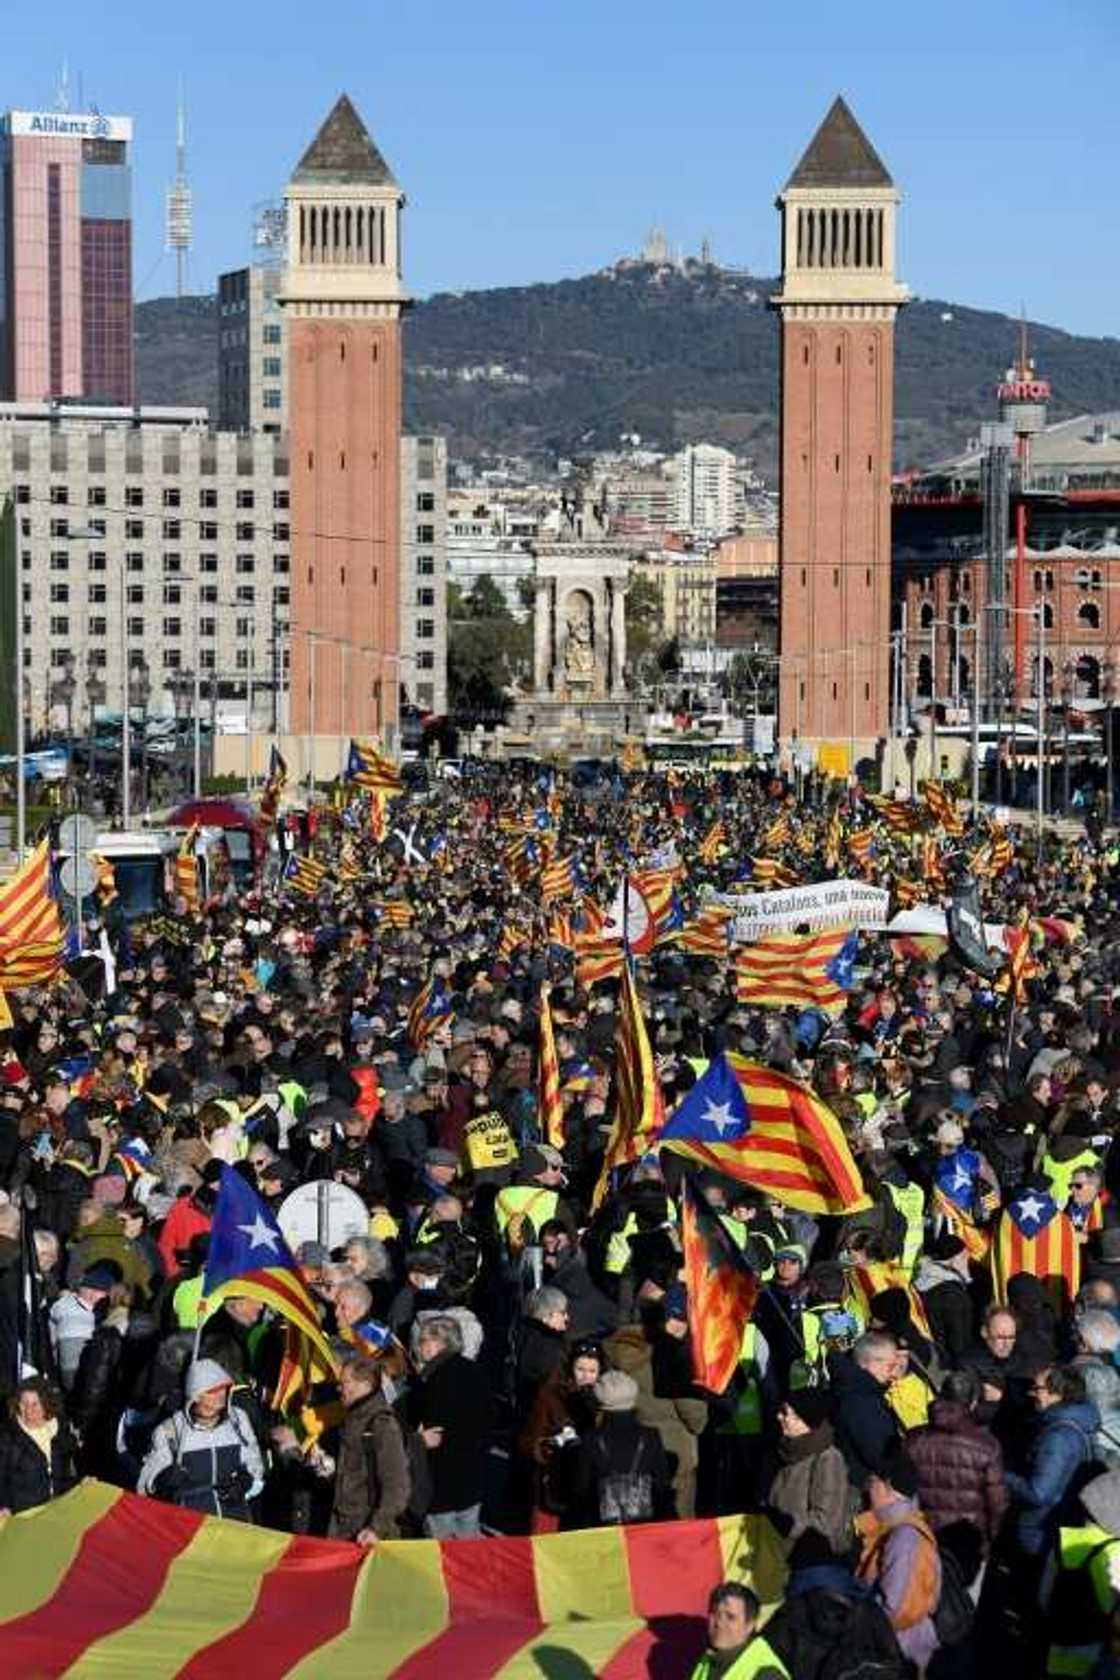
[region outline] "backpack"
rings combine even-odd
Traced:
[[[651,1473],[641,1470],[646,1444],[644,1432],[640,1437],[629,1469],[623,1472],[609,1469],[604,1441],[600,1435],[595,1437],[593,1450],[601,1468],[598,1486],[598,1521],[606,1526],[649,1521],[653,1516],[653,1483]]]
[[[940,1646],[953,1646],[963,1641],[971,1632],[976,1608],[968,1591],[960,1565],[952,1552],[939,1542],[938,1551],[942,1573],[941,1592],[932,1618]]]

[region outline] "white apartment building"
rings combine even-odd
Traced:
[[[400,644],[402,681],[409,701],[425,712],[443,715],[447,707],[447,455],[445,438],[432,436],[404,436],[401,441],[401,577]]]
[[[731,451],[709,444],[688,445],[674,457],[671,463],[675,480],[675,499],[674,528],[712,537],[722,536],[734,528],[736,499],[736,459]]]
[[[259,728],[282,727],[288,650],[290,539],[287,443],[283,437],[211,432],[205,409],[117,409],[77,405],[0,403],[0,505],[12,497],[23,612],[26,714],[32,731],[64,724],[54,689],[62,676],[74,680],[73,718],[76,728],[89,722],[91,687],[103,686],[96,712],[121,713],[126,656],[150,714],[171,716],[184,673],[200,669],[205,704],[244,715],[248,692]]]
[[[448,577],[468,594],[481,577],[489,577],[502,591],[509,609],[521,617],[527,613],[518,584],[535,576],[535,566],[532,549],[541,529],[538,491],[532,501],[512,492],[499,495],[488,488],[467,487],[452,491],[447,495],[446,552]]]

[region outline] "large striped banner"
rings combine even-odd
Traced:
[[[0,1674],[11,1680],[282,1680],[430,1680],[434,1676],[466,1680],[641,1680],[657,1674],[685,1674],[703,1649],[706,1596],[721,1578],[748,1582],[768,1609],[779,1600],[786,1567],[777,1537],[765,1518],[750,1516],[579,1531],[557,1535],[444,1542],[385,1542],[369,1555],[350,1543],[319,1540],[215,1520],[89,1481],[55,1502],[9,1519],[0,1532]]]

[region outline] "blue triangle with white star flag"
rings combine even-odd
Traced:
[[[239,1172],[227,1166],[223,1171],[211,1227],[210,1242],[204,1275],[203,1295],[208,1296],[223,1285],[264,1268],[296,1269],[294,1258],[275,1218],[265,1203]]]
[[[663,1128],[660,1141],[672,1139],[691,1139],[708,1143],[730,1143],[744,1136],[750,1126],[749,1108],[741,1085],[725,1058],[721,1056],[716,1058],[706,1072],[691,1089]]]

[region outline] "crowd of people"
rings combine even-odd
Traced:
[[[1116,855],[1102,836],[1034,842],[932,807],[916,835],[850,789],[795,807],[786,787],[758,775],[621,773],[595,788],[500,769],[401,795],[378,838],[362,802],[319,824],[311,846],[322,874],[116,930],[109,989],[65,979],[9,996],[14,1025],[0,1036],[0,1363],[9,1419],[0,1436],[0,1510],[23,1512],[91,1476],[216,1517],[372,1545],[418,1534],[445,1540],[754,1512],[771,1520],[789,1561],[783,1600],[764,1624],[749,1584],[729,1579],[714,1591],[697,1677],[971,1675],[999,1651],[1029,1674],[1120,1674],[1120,1364],[1120,958]],[[671,914],[635,970],[661,1103],[670,1116],[717,1057],[731,1050],[810,1085],[831,1107],[863,1176],[867,1205],[826,1217],[782,1204],[733,1171],[696,1170],[652,1141],[604,1176],[618,1113],[618,980],[581,973],[581,916],[645,866],[672,877]],[[680,940],[707,895],[854,873],[935,905],[956,877],[981,874],[984,920],[1031,929],[1031,965],[1010,989],[969,969],[949,944],[862,931],[852,983],[840,1008],[746,1007],[737,1001],[732,946],[699,955]],[[293,1382],[286,1322],[235,1286],[209,1302],[202,1293],[215,1200],[227,1172],[241,1175],[276,1217],[297,1186],[332,1179],[361,1199],[364,1227],[336,1245],[305,1240],[294,1253],[338,1366]],[[679,1230],[685,1173],[759,1280],[734,1376],[721,1394],[697,1386]],[[997,1275],[990,1261],[1006,1211],[1023,1198],[1054,1207],[1072,1234],[1074,1261]],[[553,1018],[563,1119],[546,1126],[539,1098],[542,987]],[[568,895],[549,898],[541,886],[549,860],[571,859]]]

